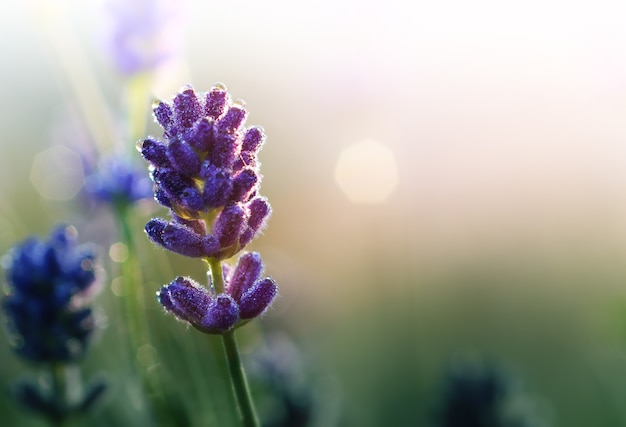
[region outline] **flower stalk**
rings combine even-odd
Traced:
[[[238,407],[243,427],[258,427],[259,423],[250,391],[238,346],[235,331],[232,330],[222,335],[222,340],[228,366],[230,377],[235,399]],[[218,294],[224,292],[223,271],[221,261],[210,258],[208,262],[211,274],[213,287]]]

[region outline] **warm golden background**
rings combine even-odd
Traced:
[[[152,92],[166,99],[185,82],[203,91],[219,80],[225,83],[234,97],[245,98],[250,114],[247,124],[263,125],[269,139],[261,155],[264,178],[262,193],[269,197],[275,211],[265,234],[252,245],[263,253],[267,270],[281,285],[281,297],[265,321],[290,335],[316,364],[334,403],[328,411],[338,411],[347,426],[426,426],[437,386],[450,359],[469,351],[511,366],[553,426],[626,426],[626,46],[626,3],[619,1],[418,1],[322,0],[314,1],[182,1],[186,21],[183,58],[162,72]],[[56,221],[74,221],[87,239],[89,229],[67,194],[42,191],[37,182],[75,183],[81,174],[65,162],[61,168],[37,166],[38,154],[64,142],[58,123],[78,108],[63,67],[68,66],[80,76],[82,64],[88,64],[112,109],[121,106],[120,78],[111,67],[98,38],[103,22],[99,3],[68,0],[5,2],[0,7],[0,196],[0,248],[3,253],[17,240],[31,233],[44,235]],[[10,360],[1,377],[3,384],[22,366],[1,342],[2,360]],[[113,296],[108,288],[101,297],[105,302]],[[96,342],[93,353],[107,351]]]

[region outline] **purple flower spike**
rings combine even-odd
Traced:
[[[91,300],[100,289],[95,249],[88,245],[79,245],[77,233],[73,227],[61,225],[54,229],[46,241],[31,237],[14,246],[5,257],[6,277],[6,290],[0,299],[0,308],[3,313],[12,346],[19,356],[31,362],[58,363],[76,362],[84,356],[98,323],[90,304]]]
[[[270,305],[278,293],[278,287],[274,281],[270,278],[265,278],[257,283],[245,293],[243,294],[239,303],[240,312],[240,316],[242,320],[252,319],[263,314]]]
[[[260,255],[256,251],[242,255],[239,259],[237,265],[233,272],[229,282],[228,293],[233,296],[236,300],[240,300],[242,294],[246,292],[258,279],[263,269],[263,264]]]

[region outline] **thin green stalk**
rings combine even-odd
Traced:
[[[65,373],[65,366],[61,363],[52,363],[50,367],[52,382],[52,390],[54,398],[57,403],[61,408],[60,409],[62,412],[66,410],[67,406],[67,389]],[[58,417],[49,416],[50,424],[54,427],[62,427],[65,423],[65,417],[61,415]]]
[[[138,291],[138,286],[142,281],[142,273],[136,258],[136,249],[132,231],[130,228],[129,207],[120,203],[116,208],[115,215],[122,241],[128,251],[128,257],[122,262],[121,269],[124,303],[129,333],[130,343],[134,361],[136,352],[140,346],[144,344],[148,341],[147,332],[147,327],[144,319],[139,309],[142,303],[143,294]]]
[[[259,427],[260,425],[255,410],[254,405],[246,377],[234,330],[232,330],[222,335],[223,344],[234,394],[239,409],[239,413],[244,427]],[[221,260],[211,258],[207,260],[211,271],[212,283],[216,293],[222,293],[225,289]]]

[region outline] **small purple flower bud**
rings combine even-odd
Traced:
[[[232,297],[226,294],[219,294],[211,303],[208,309],[200,323],[194,326],[200,330],[209,333],[223,333],[232,328],[239,319],[239,307]]]
[[[173,124],[173,112],[170,106],[166,103],[162,101],[158,101],[153,108],[153,112],[155,120],[159,123],[166,133],[170,133],[169,132]]]
[[[190,146],[201,152],[207,152],[212,149],[215,139],[215,127],[213,121],[207,118],[204,118],[197,122],[197,123],[189,134],[186,139]]]
[[[172,207],[172,203],[170,198],[162,188],[159,187],[155,190],[154,195],[154,199],[160,204],[165,207],[170,208]]]
[[[258,126],[255,126],[248,129],[245,133],[243,138],[242,147],[242,151],[248,152],[254,154],[256,154],[260,149],[265,141],[265,136],[262,128]]]
[[[167,249],[167,247],[162,237],[162,234],[165,228],[169,224],[166,220],[159,218],[154,218],[149,220],[145,226],[145,231],[150,241]]]
[[[234,135],[226,133],[218,133],[214,142],[212,151],[208,153],[207,159],[216,167],[228,169],[232,166],[239,153],[239,146],[238,148],[239,141]]]
[[[173,104],[173,108],[175,115],[176,132],[181,132],[185,129],[189,128],[201,117],[203,112],[200,101],[197,97],[195,92],[191,86],[186,86],[174,97]]]
[[[264,197],[257,197],[248,203],[246,207],[249,213],[247,223],[242,232],[239,241],[240,247],[243,247],[253,240],[254,238],[266,224],[267,220],[271,213],[270,205]]]
[[[180,203],[183,197],[194,197],[188,190],[190,188],[194,188],[194,184],[192,180],[172,170],[164,170],[155,170],[152,175],[155,183],[163,189],[169,197],[170,199]]]
[[[207,289],[203,287],[193,280],[187,277],[179,277],[163,287],[157,292],[157,299],[164,308],[180,319],[188,322],[195,326],[201,323],[212,304],[213,300]]]
[[[158,168],[167,168],[171,167],[171,163],[167,154],[167,146],[162,142],[149,136],[138,146],[142,155],[149,163]]]
[[[237,132],[245,120],[247,116],[247,112],[243,106],[239,105],[234,105],[229,108],[225,115],[218,121],[218,131],[231,134]]]
[[[231,196],[233,186],[233,182],[230,175],[224,170],[213,165],[209,162],[204,162],[200,175],[205,181],[204,193],[203,195],[206,206],[210,208],[216,208],[225,205]]]
[[[207,92],[206,96],[205,115],[214,119],[219,118],[224,112],[229,101],[228,93],[223,85],[215,85],[211,90]]]
[[[234,204],[225,207],[220,213],[217,218],[213,229],[213,233],[218,240],[222,248],[228,248],[236,244],[246,219],[246,212],[241,206]]]
[[[273,301],[278,292],[278,287],[274,281],[270,278],[265,278],[255,284],[246,292],[242,296],[239,302],[240,314],[241,319],[251,319],[263,314]]]
[[[242,255],[239,259],[235,268],[230,278],[227,291],[236,301],[240,300],[242,295],[257,281],[263,269],[263,264],[260,255],[256,252],[251,252]]]
[[[160,235],[165,248],[184,256],[193,257],[204,257],[204,247],[203,236],[199,235],[191,228],[182,224],[174,222],[169,222]]]
[[[190,145],[178,139],[173,139],[167,147],[168,156],[173,166],[182,174],[189,177],[196,175],[200,171],[201,165],[201,161],[196,153]]]
[[[231,197],[231,201],[244,202],[248,201],[251,196],[255,193],[259,179],[258,173],[253,169],[249,168],[245,168],[236,175],[233,180],[233,188]]]

